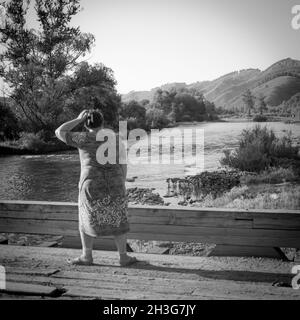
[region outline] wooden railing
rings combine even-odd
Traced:
[[[130,231],[128,235],[129,239],[211,243],[219,245],[215,251],[216,255],[224,255],[283,256],[278,248],[282,247],[293,248],[300,248],[300,210],[251,210],[229,209],[199,208],[153,206],[129,206]],[[0,201],[0,232],[7,233],[44,234],[78,237],[78,209],[76,203],[41,202],[23,201]]]

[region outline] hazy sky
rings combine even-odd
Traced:
[[[264,69],[279,60],[289,57],[300,60],[300,30],[294,30],[291,26],[292,15],[291,10],[294,5],[300,4],[300,0],[82,0],[83,11],[73,19],[73,25],[80,25],[82,31],[93,33],[96,38],[96,44],[89,58],[89,62],[102,62],[113,69],[118,83],[118,89],[122,94],[132,90],[148,90],[159,85],[170,82],[192,82],[212,79],[233,71],[246,68],[257,68]]]

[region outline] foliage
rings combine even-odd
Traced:
[[[136,101],[133,100],[127,103],[123,103],[120,111],[120,115],[122,119],[123,120],[127,120],[128,124],[128,129],[131,130],[137,128],[147,129],[146,128],[146,110],[142,104]]]
[[[147,110],[146,115],[146,124],[148,128],[153,129],[162,129],[168,126],[169,122],[168,118],[167,117],[162,110],[154,108]]]
[[[264,111],[267,111],[267,105],[265,101],[265,97],[261,95],[257,98],[257,108],[261,116],[263,115]]]
[[[0,130],[0,141],[9,140],[10,140],[18,138],[18,134],[20,130],[18,123],[18,121],[14,114],[6,103],[2,102],[0,102],[0,125],[1,123]]]
[[[263,183],[270,184],[277,184],[285,182],[291,182],[298,181],[300,177],[296,175],[294,169],[290,168],[273,167],[260,173],[256,175],[250,174],[246,174],[241,178],[241,182],[248,185],[253,184],[259,184]]]
[[[14,101],[20,117],[27,119],[32,131],[37,132],[42,129],[54,130],[60,116],[63,111],[65,102],[70,90],[67,85],[70,75],[81,59],[91,48],[94,42],[94,37],[90,34],[82,33],[78,27],[71,27],[70,22],[73,16],[77,14],[80,9],[79,0],[35,0],[34,8],[39,24],[39,29],[28,29],[27,24],[27,17],[30,1],[13,0],[2,2],[1,6],[4,10],[5,14],[3,25],[0,29],[0,43],[5,48],[0,55],[0,75],[10,87],[10,96]]]
[[[281,187],[273,191],[268,188],[267,190],[261,190],[257,191],[257,187],[255,186],[255,190],[251,190],[251,188],[246,186],[242,186],[240,187],[236,187],[231,190],[220,197],[215,199],[210,195],[204,198],[203,201],[195,203],[194,206],[201,207],[227,208],[246,209],[285,209],[296,210],[300,209],[300,196],[299,198],[300,186],[293,186]]]
[[[251,115],[251,110],[255,109],[254,108],[254,97],[253,97],[251,92],[248,88],[248,90],[246,90],[242,96],[243,101],[244,103],[249,116]]]
[[[206,100],[205,99],[200,91],[194,88],[193,89],[183,88],[173,88],[169,90],[158,89],[155,93],[153,100],[151,104],[151,108],[154,109],[161,110],[171,123],[182,121],[203,121],[207,119],[212,120],[216,119],[216,109],[214,104]]]
[[[41,133],[28,133],[22,132],[21,135],[20,139],[18,140],[18,144],[19,148],[26,150],[35,151],[33,152],[43,151],[47,146],[46,142],[43,139],[41,135]]]
[[[115,87],[116,83],[112,70],[102,64],[90,65],[86,62],[81,62],[75,69],[73,76],[69,78],[67,83],[70,92],[64,106],[63,113],[59,119],[61,122],[71,117],[77,116],[81,112],[83,108],[88,109],[98,109],[102,111],[106,124],[117,129],[119,109],[121,104],[121,98],[117,93]]]
[[[227,166],[245,171],[254,172],[259,172],[273,166],[278,166],[278,159],[282,158],[293,159],[297,159],[298,148],[292,145],[292,140],[290,134],[279,139],[275,136],[274,132],[266,127],[263,128],[258,125],[252,129],[246,129],[243,131],[240,139],[238,148],[234,152],[224,151],[225,157],[221,160],[221,164]]]
[[[266,116],[260,115],[256,115],[255,117],[254,115],[253,122],[267,122],[268,118]]]

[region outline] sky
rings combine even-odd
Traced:
[[[113,69],[115,77],[118,83],[117,88],[120,93],[126,93],[133,90],[148,90],[163,84],[173,82],[184,82],[189,83],[206,80],[211,80],[230,72],[248,68],[254,68],[265,69],[277,61],[288,57],[300,60],[300,30],[293,30],[291,23],[293,17],[292,8],[295,4],[300,4],[300,0],[81,0],[82,10],[72,21],[72,25],[80,26],[82,31],[94,34],[96,41],[95,45],[88,57],[90,63],[101,62]]]

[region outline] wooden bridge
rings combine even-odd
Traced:
[[[79,249],[32,247],[0,245],[0,263],[6,270],[6,287],[1,290],[2,298],[37,297],[68,299],[74,298],[125,299],[280,299],[300,299],[300,290],[292,289],[292,267],[298,262],[288,261],[279,248],[300,248],[300,212],[284,210],[251,210],[199,209],[195,208],[130,206],[129,217],[131,228],[128,239],[212,243],[217,244],[216,250],[211,253],[211,257],[192,257],[133,253],[141,262],[127,268],[118,267],[118,254],[114,251],[95,251],[95,264],[90,267],[69,266],[65,260],[80,255]],[[15,233],[59,235],[67,237],[69,245],[78,238],[78,218],[77,205],[73,203],[57,203],[10,201],[0,201],[0,233]],[[97,241],[96,246],[110,246],[112,242],[108,237]],[[253,258],[248,256],[260,256],[265,258]]]

